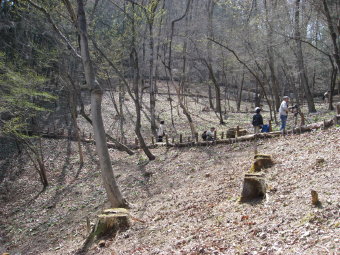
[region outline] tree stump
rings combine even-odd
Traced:
[[[123,208],[111,208],[113,209],[108,209],[104,210],[102,214],[98,215],[98,219],[93,232],[94,234],[97,238],[115,233],[119,230],[122,230],[128,228],[129,224],[129,219],[128,221],[129,214],[128,210]]]
[[[245,202],[249,201],[253,199],[263,199],[265,196],[266,192],[266,188],[264,176],[263,174],[259,174],[253,173],[255,174],[245,174],[243,185],[242,193],[241,195],[240,202]]]
[[[98,215],[97,221],[90,234],[86,240],[83,249],[87,249],[94,241],[103,237],[112,235],[118,232],[118,231],[127,229],[129,226],[129,213],[127,209],[121,208],[113,208],[104,210],[102,214]]]
[[[313,205],[316,206],[320,205],[320,202],[318,198],[318,194],[315,190],[311,190],[312,202]]]
[[[258,154],[254,156],[254,161],[251,167],[250,172],[252,173],[256,172],[260,172],[263,169],[271,167],[274,164],[272,160],[270,155]]]
[[[245,129],[235,128],[229,128],[226,133],[226,138],[235,138],[236,136],[240,137],[238,136],[243,136],[247,134],[247,131]]]

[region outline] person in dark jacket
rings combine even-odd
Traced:
[[[261,108],[257,107],[255,109],[256,114],[254,116],[253,114],[253,119],[252,124],[254,127],[254,133],[257,134],[259,133],[260,129],[263,125],[263,118],[261,114],[260,115]]]

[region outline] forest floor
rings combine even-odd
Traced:
[[[250,168],[254,154],[252,142],[184,148],[169,148],[161,147],[152,150],[157,159],[149,163],[141,150],[130,156],[123,152],[110,150],[115,176],[122,193],[131,205],[130,214],[144,222],[132,220],[130,228],[106,240],[105,247],[101,248],[94,244],[86,254],[90,255],[187,254],[340,254],[340,205],[339,201],[340,163],[340,127],[297,135],[290,135],[258,141],[258,152],[272,155],[275,165],[265,170],[267,193],[265,200],[249,203],[239,203],[244,175]],[[84,144],[85,164],[80,167],[76,143],[65,139],[55,140],[42,138],[42,143],[50,186],[42,192],[38,176],[26,154],[16,156],[9,159],[0,158],[7,172],[0,176],[0,254],[7,251],[11,255],[46,254],[75,254],[82,246],[87,236],[86,217],[94,222],[97,214],[109,206],[103,185],[94,146],[90,144]],[[243,122],[250,129],[251,113],[229,114],[230,126]],[[308,121],[328,119],[335,113],[320,109],[318,114],[306,115]],[[199,124],[202,129],[218,123],[212,113]],[[318,208],[311,205],[311,189],[318,191],[321,204]],[[168,111],[164,111],[162,118],[168,119]],[[183,123],[175,129],[185,130]],[[196,114],[196,121],[202,118],[202,114]]]
[[[197,132],[200,134],[204,131],[214,127],[216,128],[218,136],[229,128],[238,126],[252,133],[254,128],[251,123],[254,112],[253,102],[249,101],[242,101],[240,112],[236,112],[236,102],[232,98],[228,100],[222,99],[223,117],[226,124],[224,125],[219,124],[218,114],[209,108],[207,93],[202,93],[208,90],[205,85],[199,84],[195,84],[190,89],[190,96],[186,96],[185,103],[190,113]],[[169,90],[172,94],[170,103],[167,93],[166,84],[161,84],[156,100],[157,110],[156,120],[158,125],[160,120],[164,120],[168,136],[178,142],[180,133],[185,141],[191,135],[191,131],[187,119],[182,110],[179,106],[177,98],[174,94],[175,90]],[[119,115],[116,113],[112,98],[114,98],[117,106],[119,103],[118,92],[114,92],[114,96],[108,92],[104,94],[102,105],[102,110],[105,121],[105,128],[108,133],[114,137],[118,138],[122,137]],[[135,144],[135,136],[134,132],[135,122],[134,104],[127,94],[123,98],[122,108],[124,112],[123,117],[123,134],[126,144]],[[315,99],[317,111],[316,113],[309,113],[306,104],[301,104],[301,109],[305,116],[305,122],[308,124],[322,121],[324,119],[330,119],[334,117],[334,111],[327,111],[328,105],[320,102],[320,99]],[[145,94],[143,98],[141,131],[147,144],[151,144],[152,133],[150,127],[149,95]],[[84,119],[79,117],[79,126],[84,134],[88,135],[92,132],[92,126]],[[264,124],[268,124],[270,117],[269,108],[262,99],[263,104],[261,113],[263,116]],[[84,96],[85,109],[90,113],[89,96]],[[287,129],[294,127],[292,113],[287,121]],[[275,124],[273,120],[273,131],[279,130],[279,123]],[[337,95],[334,102],[340,101],[340,96]],[[196,95],[202,95],[206,96],[199,98],[198,103]],[[296,104],[292,100],[289,105]],[[279,116],[275,117],[279,122]],[[212,103],[215,104],[215,98]],[[298,125],[301,121],[299,118]]]

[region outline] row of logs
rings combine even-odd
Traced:
[[[183,134],[179,134],[178,140],[174,137],[164,136],[164,143],[157,143],[155,137],[151,137],[151,143],[148,147],[152,148],[159,145],[163,145],[171,147],[182,147],[196,145],[200,146],[201,145],[211,144],[212,142],[201,141],[200,136],[197,132],[194,137],[189,136],[185,138]],[[249,141],[254,139],[253,135],[247,135],[247,131],[238,126],[235,128],[231,128],[226,131],[219,134],[215,131],[214,138],[214,143],[228,143],[226,144],[242,141]],[[299,133],[308,132],[314,129],[322,128],[326,128],[334,124],[335,125],[340,124],[340,103],[336,105],[336,113],[335,117],[331,120],[326,120],[321,123],[316,123],[308,125],[304,125],[299,127],[294,128],[288,131],[288,133]],[[68,138],[76,141],[75,135],[71,135],[66,132],[64,128],[58,128],[57,129],[55,125],[51,128],[47,128],[41,132],[30,132],[33,134],[40,135],[46,138]],[[139,149],[139,142],[136,137],[133,144],[128,144],[128,140],[125,138],[117,138],[118,142],[126,145],[131,148]],[[86,133],[83,129],[78,133],[80,133],[80,137],[83,142],[94,142],[92,133]],[[280,132],[272,132],[271,123],[269,121],[269,133],[264,133],[258,134],[259,138],[267,138],[280,135]],[[116,147],[108,142],[108,146],[114,148]]]

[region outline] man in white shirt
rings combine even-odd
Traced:
[[[283,100],[280,106],[279,111],[281,123],[280,131],[281,131],[283,135],[285,132],[286,124],[288,116],[288,114],[289,106],[288,108],[289,97],[284,95]]]
[[[158,139],[156,140],[159,142],[163,142],[163,136],[165,135],[166,129],[165,131],[164,121],[161,121],[158,129],[157,132]]]

